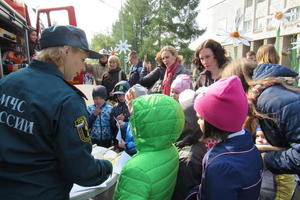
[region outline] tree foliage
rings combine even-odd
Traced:
[[[101,34],[101,33],[93,36],[95,37],[92,38],[91,45],[91,49],[94,49],[95,51],[99,51],[99,50],[104,48],[108,50],[109,49],[114,46],[115,46],[115,44],[111,35]]]
[[[100,45],[103,49],[107,44],[115,44],[120,40],[124,39],[128,40],[128,43],[132,45],[131,49],[137,51],[141,59],[146,54],[150,60],[154,60],[155,55],[164,45],[171,45],[177,48],[184,57],[184,60],[188,63],[190,63],[192,57],[193,51],[188,48],[189,44],[195,39],[201,35],[205,30],[199,30],[196,22],[196,18],[198,14],[197,8],[201,0],[127,0],[119,14],[119,20],[113,24],[111,39],[113,43],[104,42],[94,45],[97,49]],[[102,36],[94,40],[98,42],[101,37],[107,41],[108,39]]]

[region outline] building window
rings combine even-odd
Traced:
[[[246,33],[251,31],[251,28],[252,20],[246,20],[248,21],[244,21],[243,25],[243,29]]]
[[[256,0],[256,3],[264,2],[266,0]]]
[[[245,0],[245,8],[251,7],[253,3],[253,0]]]
[[[288,13],[289,13],[288,20],[290,22],[295,21],[300,19],[300,7],[296,7],[298,8],[294,8],[290,9]]]
[[[276,28],[276,24],[274,23],[274,19],[272,18],[268,18],[267,21],[267,28],[268,30],[272,30],[272,29]]]
[[[265,19],[263,18],[256,18],[255,20],[254,31],[263,31]]]

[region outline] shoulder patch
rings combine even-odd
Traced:
[[[82,141],[85,142],[91,143],[91,139],[89,133],[88,125],[86,116],[82,116],[78,118],[74,121],[75,129],[76,127],[77,131],[79,136]]]

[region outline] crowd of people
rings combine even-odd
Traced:
[[[6,199],[69,199],[69,193],[73,183],[85,186],[94,186],[102,183],[111,175],[113,166],[110,161],[94,159],[91,155],[92,144],[112,149],[119,152],[124,151],[132,157],[124,166],[116,184],[113,199],[117,200],[148,199],[167,200],[165,199],[238,200],[286,200],[298,198],[300,167],[300,88],[296,86],[299,75],[288,67],[279,64],[279,56],[272,44],[261,46],[256,53],[252,51],[247,53],[245,58],[233,60],[226,57],[226,51],[219,42],[209,39],[201,43],[195,51],[192,66],[196,70],[197,80],[192,79],[184,65],[183,58],[173,46],[164,46],[155,56],[155,69],[146,59],[140,60],[136,51],[129,52],[130,71],[128,75],[121,69],[119,56],[109,54],[105,49],[96,52],[89,49],[84,31],[74,26],[53,26],[43,30],[39,43],[39,49],[29,66],[0,80],[0,133],[0,196]],[[84,102],[85,95],[68,82],[81,70],[92,74],[95,85],[92,92],[93,105],[86,106]],[[85,58],[98,59],[98,64],[85,64]]]

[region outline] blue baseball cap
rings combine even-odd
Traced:
[[[40,40],[39,39],[41,49],[44,49],[50,47],[66,46],[64,45],[70,46],[81,49],[89,53],[88,59],[89,58],[98,59],[102,57],[103,57],[103,55],[89,49],[88,44],[88,43],[85,32],[79,28],[69,25],[63,26],[59,25],[55,25],[47,28],[42,32]]]
[[[128,81],[123,80],[119,82],[118,82],[115,86],[113,90],[113,93],[111,94],[127,94],[125,93],[129,90],[130,86],[128,82]]]

